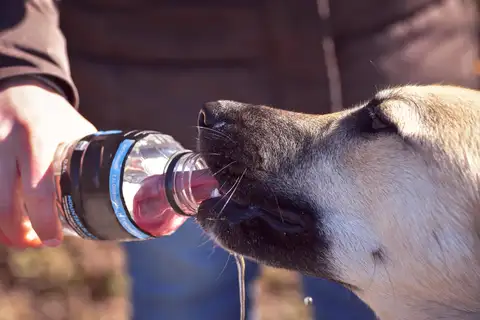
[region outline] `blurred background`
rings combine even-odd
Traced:
[[[69,238],[60,248],[52,249],[17,251],[0,247],[0,320],[127,320],[129,315],[128,291],[129,281],[124,275],[123,253],[117,245],[110,243],[96,243]],[[223,48],[223,55],[252,56],[252,67],[257,73],[257,81],[242,79],[246,75],[239,74],[233,88],[246,90],[239,94],[256,99],[256,94],[262,95],[263,88],[257,86],[265,75],[259,67],[272,68],[282,75],[283,83],[270,80],[274,87],[266,89],[272,96],[272,103],[281,98],[283,105],[288,106],[291,101],[320,101],[321,97],[315,97],[316,87],[320,79],[308,62],[317,57],[321,46],[312,36],[312,26],[308,25],[309,18],[315,24],[316,12],[309,1],[294,2],[295,10],[304,12],[305,20],[301,25],[288,20],[288,7],[280,7],[269,11],[272,15],[264,17],[272,28],[270,38],[256,40],[261,41],[270,41],[270,50],[279,50],[276,54],[277,60],[268,59],[264,61],[254,59],[255,49],[250,39],[237,35],[237,42]],[[304,298],[299,291],[299,283],[296,275],[287,271],[264,268],[263,275],[257,282],[258,297],[257,304],[261,320],[309,320],[309,309],[303,303]],[[253,27],[245,23],[247,16],[239,16],[240,25],[244,30],[231,29],[225,31],[225,37],[230,37],[235,31],[242,32]],[[290,63],[291,56],[300,57],[303,63],[294,65]],[[76,29],[75,22],[63,21],[65,28]],[[309,48],[308,52],[295,52],[302,48]],[[480,75],[480,64],[473,66]],[[221,74],[218,79],[212,79],[212,82],[221,82]],[[248,82],[251,87],[242,86]],[[276,1],[266,1],[274,5]],[[210,48],[214,51],[219,48]]]
[[[17,251],[0,248],[0,320],[127,320],[129,312],[128,293],[128,281],[123,272],[123,253],[115,244],[95,243],[70,238],[62,247],[53,249]],[[266,268],[258,282],[259,297],[257,304],[262,320],[308,320],[308,309],[303,302],[296,275],[285,271]]]

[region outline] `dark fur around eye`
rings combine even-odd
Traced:
[[[360,109],[352,115],[354,118],[354,126],[356,131],[363,134],[395,133],[397,133],[397,128],[395,124],[380,110],[379,106],[382,102],[377,100],[371,100],[367,105]]]

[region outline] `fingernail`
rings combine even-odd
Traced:
[[[44,243],[42,244],[48,247],[56,247],[60,245],[61,243],[61,241],[57,239],[51,239],[41,242]]]

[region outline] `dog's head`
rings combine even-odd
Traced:
[[[478,260],[480,249],[476,226],[480,208],[479,180],[480,166],[480,93],[466,89],[443,86],[408,86],[382,91],[365,104],[342,112],[326,115],[309,115],[231,101],[219,101],[206,104],[199,116],[199,149],[221,185],[222,196],[202,202],[197,218],[200,223],[224,248],[273,266],[290,269],[340,282],[352,288],[369,304],[390,303],[397,298],[404,297],[414,306],[420,300],[435,304],[465,303],[467,299],[480,303],[480,265]]]

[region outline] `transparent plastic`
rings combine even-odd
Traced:
[[[140,228],[156,236],[166,235],[175,231],[185,220],[189,216],[195,215],[199,205],[202,201],[211,197],[217,193],[218,184],[211,174],[204,160],[196,153],[189,151],[182,155],[178,161],[174,164],[173,173],[169,178],[174,180],[171,182],[173,199],[177,207],[181,209],[183,215],[179,215],[172,207],[167,198],[165,187],[169,160],[179,152],[185,152],[184,148],[169,135],[152,134],[137,142],[129,154],[124,170],[123,189],[123,197],[132,218]]]
[[[195,215],[199,205],[202,201],[218,194],[218,183],[211,174],[205,162],[200,155],[185,149],[170,136],[161,134],[150,134],[134,143],[124,162],[122,185],[122,195],[127,213],[132,221],[143,231],[155,237],[167,235],[173,232],[190,216]],[[68,151],[73,147],[78,150],[85,147],[81,143],[63,144],[58,147],[54,163],[55,179],[59,179]],[[167,182],[165,173],[173,168],[173,172],[169,177],[174,180],[169,182],[172,187],[170,191],[171,197],[167,197],[165,186]],[[65,234],[74,235],[75,233],[60,213]],[[172,157],[178,155],[179,151],[183,153],[175,162],[170,162]],[[177,209],[181,209],[181,215],[173,209],[171,203],[172,199]],[[98,212],[98,214],[113,214],[108,212]],[[59,189],[56,195],[60,195]],[[169,169],[169,165],[174,167]]]

